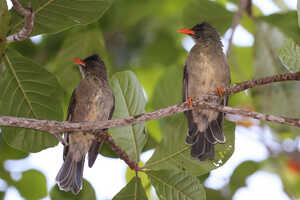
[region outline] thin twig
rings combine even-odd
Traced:
[[[12,3],[14,8],[15,8],[16,12],[23,16],[24,16],[24,26],[19,32],[14,34],[7,37],[7,42],[9,43],[17,41],[22,41],[29,37],[32,32],[34,24],[34,12],[33,12],[31,4],[28,5],[28,9],[23,8],[21,4],[20,4],[18,0],[11,0]]]
[[[161,118],[192,109],[187,103],[182,103],[147,113],[121,119],[95,122],[84,122],[78,123],[64,122],[60,122],[52,120],[40,120],[27,118],[4,116],[0,116],[0,126],[7,126],[27,128],[53,133],[69,131],[85,131],[124,126]],[[221,112],[245,116],[261,120],[264,120],[279,123],[292,126],[300,127],[300,119],[283,117],[253,112],[243,109],[227,107],[215,104],[205,102],[206,97],[212,98],[216,98],[218,92],[210,92],[209,95],[216,95],[214,96],[209,96],[206,94],[202,96],[193,98],[193,107],[198,106],[207,109],[213,109]],[[300,71],[295,73],[289,73],[247,81],[236,84],[229,88],[223,88],[223,95],[229,95],[240,92],[249,88],[253,88],[272,83],[285,81],[300,80]]]
[[[129,166],[129,168],[137,172],[138,171],[142,171],[139,167],[137,162],[133,161],[126,152],[122,150],[122,149],[119,145],[115,143],[113,139],[109,134],[108,132],[105,132],[105,138],[104,138],[107,144],[111,145],[110,146],[115,152],[119,157],[121,159]]]
[[[240,22],[240,20],[242,16],[243,10],[247,8],[248,4],[248,1],[250,0],[240,0],[238,9],[233,19],[232,25],[231,28],[231,35],[228,42],[229,44],[228,43],[228,48],[226,54],[227,57],[231,56],[230,55],[232,43],[234,34],[237,27]]]

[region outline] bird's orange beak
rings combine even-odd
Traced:
[[[188,29],[180,29],[177,31],[184,34],[193,35],[195,34],[195,31]]]
[[[72,60],[73,62],[78,64],[84,67],[86,66],[86,63],[85,63],[81,60],[77,58],[73,58]]]

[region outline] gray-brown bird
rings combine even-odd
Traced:
[[[110,87],[106,68],[104,63],[97,54],[90,56],[83,60],[77,59],[73,59],[74,62],[78,63],[83,77],[76,89],[73,91],[68,109],[67,121],[74,122],[87,122],[107,120],[111,119],[114,109],[114,96],[111,88]],[[103,136],[106,129],[95,132],[89,131],[76,132],[72,133],[68,132],[63,135],[69,144],[64,147],[64,155],[63,153],[64,162],[56,178],[57,182],[61,190],[69,191],[71,190],[74,194],[78,194],[82,187],[82,182],[84,163],[86,154],[88,153],[88,166],[92,167],[97,157],[99,151],[104,141]]]
[[[204,22],[196,25],[191,29],[180,29],[179,32],[186,34],[192,37],[195,42],[187,57],[184,69],[183,80],[183,101],[191,101],[193,97],[199,96],[208,92],[218,89],[220,96],[221,94],[221,88],[230,86],[230,75],[229,66],[226,58],[223,52],[223,46],[218,32],[211,26],[207,23]],[[188,134],[186,138],[186,142],[188,145],[192,145],[191,152],[191,156],[197,158],[201,161],[214,158],[214,145],[217,143],[224,143],[225,139],[222,128],[224,113],[211,110],[207,110],[199,108],[195,108],[184,113],[188,121]],[[227,105],[228,97],[223,97],[213,103]]]

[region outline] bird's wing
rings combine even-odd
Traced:
[[[72,121],[72,115],[74,111],[76,103],[75,92],[76,94],[76,90],[75,88],[71,96],[70,102],[68,108],[66,121]],[[66,157],[68,152],[68,145],[66,145],[64,146],[63,155],[63,156],[64,161]],[[68,132],[64,132],[64,138],[67,142],[68,144],[69,142],[69,137],[68,139],[69,134]]]
[[[188,121],[188,131],[189,129],[188,135],[186,139],[186,143],[189,144],[193,144],[197,141],[194,141],[199,138],[197,137],[195,137],[197,132],[197,125],[194,121],[193,119],[192,110],[187,110],[189,111],[185,111],[184,114],[186,117]],[[182,97],[184,103],[189,97],[188,94],[188,79],[187,66],[186,63],[184,67],[183,78],[183,82]]]

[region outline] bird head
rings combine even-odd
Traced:
[[[197,43],[209,40],[218,41],[220,41],[220,37],[217,31],[209,24],[205,22],[200,23],[202,24],[197,24],[193,27],[190,29],[179,29],[178,32],[185,34],[186,34],[192,37],[196,43]]]
[[[106,78],[107,74],[107,71],[104,63],[102,59],[96,54],[94,54],[88,57],[83,60],[76,58],[73,59],[73,62],[77,63],[79,66],[81,73],[84,79],[87,76],[92,75],[101,76],[101,77],[105,76]]]

